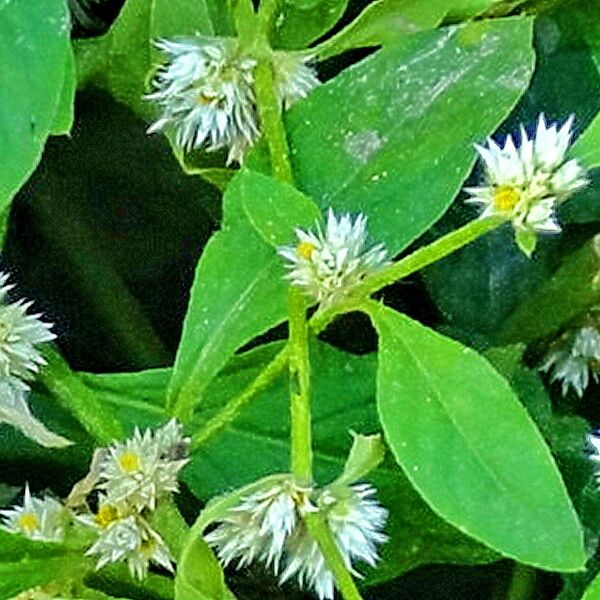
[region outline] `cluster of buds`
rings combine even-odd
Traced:
[[[236,39],[197,36],[192,38],[159,39],[155,45],[167,59],[158,68],[152,83],[153,90],[145,99],[155,102],[161,109],[160,117],[148,128],[148,133],[169,129],[173,134],[175,144],[186,151],[203,148],[210,152],[228,148],[227,164],[234,162],[242,163],[245,153],[261,135],[256,104],[255,77],[256,60],[241,51]],[[289,108],[293,103],[307,95],[320,82],[306,60],[284,52],[274,52],[272,61],[275,83],[281,108]]]
[[[485,166],[485,182],[480,187],[469,187],[464,190],[472,196],[466,201],[480,204],[485,207],[481,217],[500,215],[512,222],[517,243],[523,252],[529,256],[535,248],[538,232],[557,233],[561,229],[555,218],[556,207],[576,191],[588,183],[585,170],[576,159],[566,159],[572,135],[573,115],[560,128],[555,124],[548,126],[542,113],[539,117],[535,136],[530,139],[525,129],[521,125],[520,146],[516,145],[511,135],[507,136],[503,147],[499,145],[492,139],[488,139],[487,146],[475,145]]]
[[[354,220],[350,214],[343,214],[338,218],[330,207],[325,231],[318,222],[313,230],[296,229],[297,244],[281,247],[278,252],[287,262],[288,271],[287,278],[293,285],[303,288],[307,295],[324,305],[333,303],[348,293],[369,274],[388,264],[386,248],[382,244],[370,245],[367,232],[367,217],[361,213]]]
[[[567,331],[552,343],[540,370],[551,373],[551,382],[560,381],[563,396],[566,396],[571,388],[581,399],[591,380],[598,382],[600,377],[600,336],[599,323],[600,314],[595,311],[587,315],[587,322],[581,326]]]
[[[124,442],[115,442],[110,446],[96,451],[89,473],[84,480],[76,484],[65,504],[48,496],[39,499],[32,497],[26,485],[23,504],[2,511],[3,527],[10,532],[18,533],[37,541],[58,542],[63,541],[67,526],[74,523],[91,528],[97,537],[85,554],[97,558],[96,568],[100,569],[110,563],[125,561],[132,576],[142,579],[146,576],[151,562],[172,572],[172,556],[164,540],[150,525],[150,518],[158,503],[167,499],[178,490],[178,473],[187,462],[188,439],[183,437],[182,428],[174,419],[155,431],[147,430],[143,433],[136,429],[133,436]],[[95,498],[96,510],[90,510],[88,498]]]
[[[8,302],[8,294],[15,286],[8,283],[8,275],[0,272],[0,423],[6,423],[18,429],[29,438],[46,447],[62,447],[71,444],[68,440],[50,431],[37,419],[31,413],[28,405],[29,385],[45,362],[38,348],[42,344],[50,341],[57,337],[51,332],[52,324],[42,321],[40,313],[32,314],[28,312],[33,303],[22,299],[12,302]]]
[[[330,530],[345,565],[354,576],[361,576],[353,567],[354,561],[362,561],[373,567],[378,560],[378,546],[388,540],[383,531],[388,512],[375,499],[376,490],[369,484],[348,485],[340,482],[319,490],[298,487],[291,477],[284,477],[279,481],[243,498],[239,504],[228,512],[217,527],[205,536],[206,541],[215,549],[220,560],[225,566],[235,562],[238,569],[258,561],[278,575],[281,583],[296,578],[300,587],[307,587],[313,590],[321,600],[334,598],[334,578],[318,545],[311,535],[303,519],[308,512],[320,512]]]

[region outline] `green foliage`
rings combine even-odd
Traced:
[[[40,159],[48,135],[68,133],[72,119],[72,104],[74,89],[73,59],[69,41],[69,19],[64,0],[49,0],[40,5],[24,2],[5,2],[0,7],[0,61],[3,65],[0,77],[0,154],[3,158],[2,175],[0,179],[0,211],[4,212],[12,198],[34,169]]]
[[[397,460],[410,480],[434,509],[457,527],[507,556],[550,570],[571,571],[580,569],[586,563],[581,528],[552,458],[539,433],[504,380],[475,352],[452,341],[387,308],[372,304],[368,309],[380,336],[378,384],[378,407],[385,434]],[[448,493],[447,480],[454,481],[455,493]],[[521,523],[518,534],[509,527],[514,521]],[[459,490],[470,490],[467,497]]]

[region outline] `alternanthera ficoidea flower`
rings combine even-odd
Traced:
[[[107,450],[101,463],[98,488],[104,490],[110,503],[117,505],[125,502],[140,512],[146,508],[154,510],[158,499],[178,491],[178,474],[188,461],[186,457],[189,439],[185,438],[180,424],[173,420],[155,431],[147,429],[143,432],[136,428],[132,437],[123,442],[115,442]]]
[[[322,512],[347,567],[355,575],[359,575],[354,566],[355,561],[363,561],[374,567],[378,559],[377,547],[387,539],[383,531],[388,512],[375,500],[375,490],[371,485],[360,484],[349,486],[336,485],[317,492],[296,487],[290,479],[244,498],[239,505],[229,511],[216,528],[204,537],[215,549],[224,566],[236,560],[238,568],[248,565],[257,560],[280,575],[280,583],[296,578],[300,587],[311,588],[321,600],[334,598],[334,579],[322,553],[302,519],[307,512]]]
[[[36,498],[31,495],[28,485],[25,485],[23,502],[21,506],[14,506],[9,509],[0,510],[0,516],[3,520],[2,525],[5,530],[16,533],[37,541],[54,542],[59,542],[64,539],[65,527],[68,521],[68,511],[60,502],[48,496],[41,498]]]
[[[256,104],[255,77],[256,59],[241,52],[236,39],[197,36],[189,38],[159,39],[155,44],[165,57],[165,62],[159,66],[152,82],[153,90],[145,99],[156,102],[161,110],[160,117],[148,128],[148,133],[169,129],[173,132],[175,144],[186,151],[203,148],[210,152],[224,149],[228,150],[227,163],[242,163],[246,152],[260,136],[259,119]],[[307,95],[319,82],[307,58],[300,58],[285,52],[274,52],[273,57],[274,78],[281,107],[286,108]]]
[[[544,115],[539,115],[535,136],[530,139],[525,129],[521,127],[519,147],[515,143],[512,136],[508,134],[503,147],[489,137],[487,146],[475,145],[484,163],[485,171],[485,181],[482,186],[466,188],[471,197],[467,201],[483,205],[482,218],[500,214],[513,222],[517,244],[529,256],[535,247],[538,232],[555,233],[561,231],[555,213],[557,205],[563,202],[574,192],[588,183],[585,170],[576,159],[567,160],[566,155],[571,141],[574,116],[570,117],[560,128],[557,124],[547,125]]]
[[[166,56],[166,62],[159,67],[152,82],[153,92],[147,95],[146,99],[154,101],[161,107],[162,113],[157,121],[147,131],[151,133],[169,127],[173,129],[175,143],[186,151],[204,147],[209,151],[229,149],[228,162],[242,162],[245,151],[255,142],[259,135],[258,122],[255,105],[254,78],[255,59],[239,55],[236,40],[225,38],[208,38],[199,36],[194,38],[157,40],[156,47]]]
[[[358,561],[363,561],[373,568],[379,559],[378,546],[387,541],[387,537],[383,532],[388,513],[375,499],[376,490],[369,484],[358,484],[353,486],[338,486],[324,489],[316,500],[317,508],[324,516],[346,566],[354,576],[360,577],[360,573],[353,566]],[[282,582],[296,578],[300,587],[312,588],[320,600],[333,600],[335,587],[333,575],[327,566],[325,557],[303,523],[292,534],[286,543],[286,563],[280,578]]]
[[[594,325],[588,325],[580,328],[573,332],[568,332],[556,341],[543,362],[541,370],[551,372],[551,380],[561,382],[563,396],[572,388],[580,398],[588,386],[591,378],[598,383],[600,375],[600,333]]]
[[[151,562],[171,571],[173,570],[171,553],[159,534],[151,528],[145,520],[138,515],[131,515],[126,517],[110,521],[106,526],[100,525],[99,537],[89,549],[85,555],[97,557],[96,569],[100,569],[108,564],[122,561],[126,563],[132,576],[142,580],[147,574]]]
[[[0,423],[6,423],[18,429],[25,435],[39,444],[49,447],[61,447],[71,444],[68,440],[50,431],[31,414],[28,404],[29,385],[45,362],[39,350],[39,346],[52,340],[57,336],[51,331],[52,324],[44,322],[39,313],[29,314],[33,303],[22,299],[12,302],[8,301],[7,294],[15,286],[8,283],[9,275],[0,272]]]
[[[279,248],[278,253],[288,261],[287,267],[289,271],[287,277],[293,285],[304,288],[306,293],[320,302],[330,302],[349,291],[367,275],[387,263],[387,252],[383,244],[370,245],[367,233],[367,217],[360,213],[354,220],[350,214],[343,214],[338,219],[330,208],[325,231],[318,222],[314,230],[296,229],[298,244]]]

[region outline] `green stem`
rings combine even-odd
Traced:
[[[351,294],[346,300],[319,311],[313,317],[310,322],[312,330],[319,333],[338,315],[360,309],[362,303],[368,299],[372,294],[438,261],[504,223],[505,219],[501,217],[491,217],[486,219],[476,219],[436,240],[432,243],[418,249],[414,252],[367,277],[364,281],[353,288]]]
[[[536,580],[536,571],[531,567],[517,563],[515,563],[513,570],[511,579],[505,596],[506,600],[529,600],[534,596]]]
[[[287,183],[293,183],[293,174],[289,158],[289,150],[285,130],[281,118],[281,106],[275,88],[273,68],[270,58],[266,57],[258,62],[255,73],[257,103],[262,132],[266,140],[269,151],[273,173],[276,178]]]
[[[216,415],[212,418],[197,432],[192,436],[191,447],[191,452],[195,451],[230,423],[232,422],[243,407],[251,398],[268,387],[284,369],[288,359],[288,347],[286,346],[278,353],[256,378],[253,382],[248,385],[240,394],[229,401],[223,406]]]
[[[312,449],[311,426],[310,371],[308,344],[308,328],[306,318],[307,301],[301,291],[292,287],[289,293],[289,333],[290,409],[291,435],[291,469],[297,483],[302,486],[310,486],[312,482]]]
[[[42,351],[47,364],[40,372],[38,379],[54,397],[60,405],[67,409],[83,426],[93,439],[100,444],[106,444],[123,437],[124,433],[120,423],[112,415],[111,411],[106,411],[105,408],[91,391],[70,368],[66,362],[57,351],[47,348]]]
[[[337,546],[330,529],[320,513],[315,512],[306,514],[303,519],[311,535],[317,543],[326,561],[327,565],[333,574],[337,587],[345,600],[363,600],[354,581],[343,560],[342,556]]]

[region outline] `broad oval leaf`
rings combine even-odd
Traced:
[[[74,85],[72,74],[72,57],[70,43],[70,26],[66,3],[62,0],[48,0],[41,3],[18,1],[0,3],[0,120],[0,155],[3,159],[0,174],[0,210],[4,210],[21,185],[33,171],[39,160],[47,137],[54,131],[62,133],[69,129]]]
[[[600,166],[600,113],[598,113],[592,122],[575,143],[570,151],[570,155],[574,158],[579,159],[582,164],[588,168],[592,168]]]
[[[582,600],[600,600],[600,575],[597,575],[596,577],[588,587],[583,595]]]
[[[393,254],[405,247],[443,214],[458,192],[475,159],[473,144],[486,138],[507,116],[527,86],[533,70],[533,52],[531,46],[531,21],[527,19],[499,19],[411,35],[385,48],[315,90],[288,113],[286,121],[296,182],[320,207],[368,213],[371,234],[386,243]],[[262,145],[248,163],[267,165]],[[324,156],[325,160],[315,160],[315,156]]]
[[[477,353],[374,301],[367,309],[379,334],[378,407],[386,438],[397,460],[417,490],[436,512],[461,530],[509,557],[549,570],[572,571],[582,569],[586,560],[582,529],[550,452],[537,428],[505,380]]]

